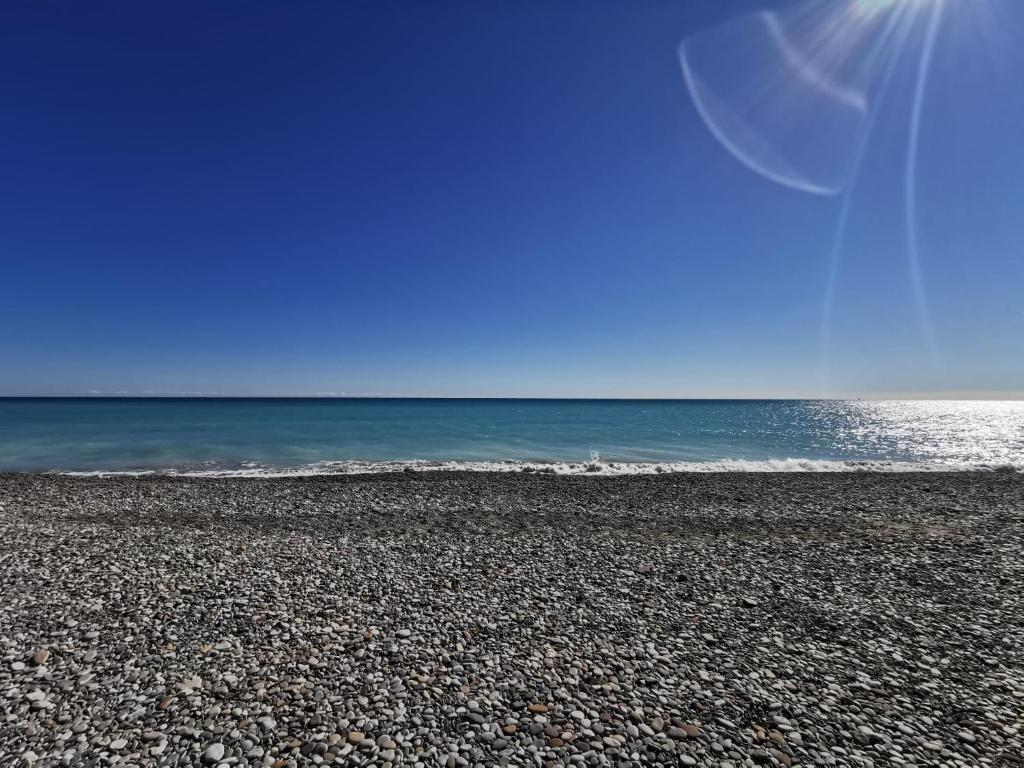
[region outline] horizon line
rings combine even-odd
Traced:
[[[826,395],[742,395],[720,396],[693,395],[683,396],[654,396],[650,395],[628,396],[582,396],[542,395],[538,396],[468,395],[347,394],[339,393],[291,394],[154,393],[81,393],[30,395],[0,395],[0,400],[267,400],[393,400],[512,401],[756,401],[836,401],[935,400],[1024,401],[1024,392],[999,393],[965,392],[846,394]]]

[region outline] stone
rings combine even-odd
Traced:
[[[229,768],[372,766],[403,768],[700,766],[850,768],[994,767],[1023,748],[1014,705],[1024,700],[1024,683],[1007,662],[1017,602],[992,599],[1018,587],[1024,551],[1024,521],[1018,514],[1024,478],[976,473],[825,475],[580,478],[494,473],[385,474],[380,477],[257,479],[15,477],[0,473],[1,536],[18,555],[0,563],[0,697],[7,696],[0,729],[17,736],[15,756],[35,753],[37,766],[147,766]],[[85,619],[76,629],[65,624],[71,614]],[[646,579],[635,570],[648,562],[654,569]],[[101,635],[89,643],[82,637],[95,626]]]
[[[203,680],[198,676],[191,676],[193,677],[186,678],[179,684],[179,688],[183,691],[188,692],[194,690],[203,688]]]
[[[225,746],[220,743],[216,742],[209,745],[203,753],[203,760],[208,763],[218,763],[224,758],[225,752]]]

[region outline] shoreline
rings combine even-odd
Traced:
[[[1024,475],[1015,472],[701,473],[603,476],[445,471],[277,478],[85,477],[0,473],[0,763],[32,753],[36,766],[83,763],[181,765],[711,765],[1020,765],[1024,747]]]
[[[530,460],[333,460],[281,466],[249,461],[235,467],[217,467],[212,463],[152,468],[92,469],[87,470],[61,469],[0,470],[0,475],[57,475],[75,477],[109,477],[274,478],[392,474],[402,472],[430,473],[465,472],[492,474],[522,473],[527,474],[630,476],[673,474],[778,473],[950,473],[997,472],[1024,473],[1024,462],[939,461],[874,459],[820,459],[798,458],[766,459],[715,459],[688,461],[613,461],[596,458],[586,461]]]

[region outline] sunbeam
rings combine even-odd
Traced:
[[[918,168],[920,133],[925,96],[936,41],[942,17],[944,0],[931,0],[932,4],[925,41],[917,72],[909,131],[905,178],[905,222],[906,244],[912,291],[919,324],[933,363],[940,364],[940,357],[923,280],[919,243],[917,199],[918,191]]]
[[[764,12],[760,16],[765,26],[780,51],[799,78],[837,100],[845,103],[852,108],[863,111],[866,107],[864,96],[859,92],[833,84],[827,75],[818,70],[814,63],[804,58],[790,41],[785,30],[775,14]]]
[[[677,49],[685,83],[699,116],[709,131],[734,158],[756,174],[788,188],[817,195],[839,195],[849,179],[851,150],[862,130],[868,102],[868,83],[858,69],[874,58],[864,50],[871,39],[866,30],[874,25],[874,19],[850,17],[837,18],[835,12],[807,14],[799,11],[762,12],[744,16],[685,39]],[[745,51],[741,62],[731,55],[736,49]],[[818,137],[818,143],[807,142],[807,135]]]
[[[854,202],[853,195],[879,114],[891,89],[891,81],[923,14],[927,14],[926,33],[917,55],[903,182],[905,240],[914,311],[930,357],[937,364],[940,357],[923,277],[918,218],[918,180],[921,126],[930,71],[945,0],[847,0],[830,4],[809,3],[781,12],[761,10],[688,37],[679,45],[679,57],[686,86],[698,114],[710,133],[734,158],[756,174],[786,188],[815,195],[841,197],[836,228],[829,251],[819,336],[823,388],[829,390],[835,293]],[[745,54],[738,63],[735,51]]]
[[[876,103],[869,112],[866,125],[858,143],[854,159],[854,168],[848,189],[843,195],[829,256],[820,330],[821,384],[823,393],[831,393],[831,343],[835,293],[842,256],[857,183],[859,179],[864,158],[880,112],[880,107],[889,91],[900,53],[906,43],[911,29],[906,14],[892,14],[884,34],[878,41],[876,53],[890,47],[890,38],[896,37],[895,42],[891,43],[892,51],[886,66]]]

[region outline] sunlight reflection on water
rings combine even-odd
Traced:
[[[497,462],[530,462],[585,465],[631,464],[615,471],[638,471],[643,463],[648,471],[689,470],[856,471],[866,469],[989,469],[1010,465],[1024,469],[1024,402],[928,401],[704,400],[652,401],[520,400],[253,400],[0,400],[0,471],[71,470],[83,471],[182,470],[260,472],[302,469],[312,472],[366,470],[366,463],[438,462],[487,468]]]
[[[1024,403],[1008,401],[843,401],[818,403],[824,426],[829,429],[831,439],[840,451],[873,452],[880,456],[901,457],[914,460],[987,464],[1018,464],[1024,456]]]

